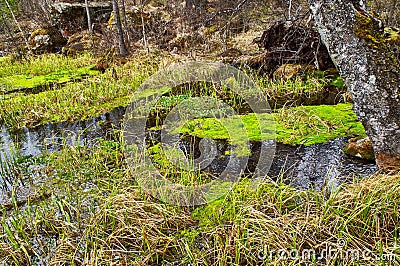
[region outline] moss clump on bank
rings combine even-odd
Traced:
[[[327,142],[329,140],[340,137],[355,135],[365,136],[366,135],[364,127],[358,120],[352,108],[352,104],[339,104],[337,105],[331,105],[309,106],[298,107],[291,109],[283,110],[276,115],[277,127],[277,140],[289,144],[303,144],[307,146],[314,144]]]
[[[94,63],[94,60],[90,54],[81,54],[77,56],[73,57],[68,57],[60,55],[54,54],[44,54],[46,55],[34,56],[30,56],[26,59],[22,60],[17,60],[11,56],[0,58],[0,78],[9,77],[15,75],[23,75],[31,77],[38,76],[47,75],[56,71],[67,71],[85,67]]]
[[[234,117],[228,121],[227,119],[222,119],[222,124],[213,118],[207,118],[197,119],[190,121],[180,129],[180,133],[185,133],[202,138],[227,139],[233,144],[241,144],[248,139],[256,141],[267,140],[273,139],[275,136],[273,131],[276,126],[276,137],[277,141],[287,144],[298,144],[309,145],[326,142],[334,138],[352,135],[365,135],[365,131],[362,125],[357,119],[351,104],[340,104],[336,105],[305,106],[288,109],[283,109],[274,114],[275,125],[271,123],[272,115],[266,114],[261,115],[261,123],[259,123],[255,114],[242,115]],[[229,131],[221,125],[224,124],[229,124]],[[260,131],[260,126],[263,132]],[[242,127],[243,122],[244,128]]]
[[[36,94],[24,95],[18,95],[0,101],[0,122],[13,129],[18,129],[25,126],[29,127],[33,127],[51,122],[72,121],[83,120],[88,118],[95,117],[108,112],[117,107],[128,105],[135,89],[152,73],[156,72],[159,64],[149,57],[131,61],[122,66],[115,66],[113,71],[109,70],[102,74],[92,76],[81,82],[75,82],[67,83],[59,89],[44,91]]]
[[[0,79],[0,86],[5,86],[5,92],[14,90],[19,89],[33,89],[37,87],[50,85],[55,84],[61,84],[81,78],[85,76],[93,76],[99,73],[98,71],[91,70],[92,66],[69,70],[63,70],[52,73],[45,75],[34,76],[30,76],[23,74],[19,74],[5,77]]]

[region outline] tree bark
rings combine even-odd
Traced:
[[[377,164],[381,170],[400,170],[400,64],[391,51],[384,36],[383,25],[381,21],[373,16],[365,10],[365,2],[353,0],[307,0],[322,39],[326,46],[332,59],[344,80],[353,99],[355,112],[365,129],[373,144]]]
[[[124,38],[124,33],[122,27],[119,9],[118,2],[118,0],[112,0],[113,10],[115,20],[116,24],[117,33],[118,37],[119,49],[119,55],[122,56],[127,56],[128,54],[128,50],[127,50]]]

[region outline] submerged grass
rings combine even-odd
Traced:
[[[344,186],[331,193],[311,191],[299,191],[282,183],[270,181],[253,188],[247,180],[240,181],[226,196],[207,205],[190,208],[169,206],[142,193],[133,180],[124,162],[123,149],[120,143],[99,140],[99,145],[92,149],[85,147],[69,148],[48,157],[47,172],[55,177],[37,189],[43,192],[51,192],[51,197],[20,207],[16,205],[7,213],[4,209],[0,227],[0,256],[5,263],[24,265],[31,263],[86,265],[121,264],[144,265],[165,265],[169,263],[177,265],[340,265],[395,264],[400,262],[398,243],[399,232],[400,174],[380,175]],[[325,252],[327,248],[348,251],[358,250],[361,256],[340,256],[335,251],[330,258]],[[307,251],[308,257],[288,257],[291,250],[298,250],[299,254]],[[283,251],[287,259],[278,258],[278,250]],[[377,256],[369,261],[362,254]]]

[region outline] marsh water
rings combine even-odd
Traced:
[[[82,121],[42,125],[35,128],[25,128],[16,132],[2,126],[0,132],[0,159],[2,163],[0,170],[0,195],[4,195],[14,186],[28,186],[29,182],[16,184],[15,177],[10,174],[8,162],[14,162],[16,158],[27,157],[34,158],[44,153],[57,151],[67,146],[85,145],[91,147],[96,144],[98,138],[112,138],[114,132],[120,130],[126,108],[120,107],[100,116]],[[315,188],[319,190],[326,186],[335,187],[344,182],[350,182],[352,178],[368,177],[378,170],[374,162],[362,160],[345,154],[342,150],[348,138],[338,138],[323,144],[312,145],[307,147],[300,145],[295,146],[278,143],[274,143],[275,153],[268,175],[274,178],[284,177],[285,181],[300,189]],[[227,150],[231,148],[226,140],[216,140],[215,158],[206,170],[216,175],[224,170],[232,155],[225,156]],[[256,162],[257,163],[261,145],[270,145],[266,142],[250,142],[251,155],[249,159],[245,174],[250,175],[254,172]],[[181,138],[181,149],[186,151],[190,147],[194,147],[193,151],[198,149],[200,138],[186,136]],[[148,131],[147,137],[155,142],[160,141],[160,131]],[[27,167],[29,179],[35,178],[34,170],[41,166],[33,163]]]
[[[273,149],[275,151],[268,175],[274,179],[282,178],[285,182],[290,184],[299,189],[309,189],[313,188],[319,190],[325,187],[333,189],[343,183],[351,182],[353,178],[357,178],[368,177],[378,171],[375,162],[361,159],[346,154],[343,150],[343,148],[350,138],[337,138],[322,144],[317,144],[309,146],[299,145],[289,145],[272,141],[249,141],[249,147],[251,151],[245,171],[244,175],[254,175],[259,158],[262,146],[266,149]],[[216,144],[212,152],[215,159],[204,170],[218,177],[227,166],[233,155],[228,155],[234,148],[225,140],[214,140]],[[201,156],[200,146],[201,139],[193,136],[185,136],[180,139],[179,147],[188,157],[191,150],[195,158]],[[160,132],[153,132],[148,136],[157,142],[161,141]]]
[[[38,169],[44,167],[34,159],[45,153],[54,152],[62,149],[68,146],[73,146],[84,145],[90,147],[97,144],[97,138],[109,138],[115,131],[119,129],[125,112],[125,108],[120,108],[116,108],[110,112],[90,119],[74,122],[64,122],[53,124],[49,124],[38,126],[34,128],[26,128],[16,131],[11,130],[3,125],[0,128],[0,160],[1,164],[0,173],[0,203],[5,200],[4,195],[16,186],[29,186],[27,180],[33,180],[42,173],[38,173]],[[21,160],[25,164],[30,164],[23,167],[25,172],[22,179],[17,177],[13,170],[15,163],[19,164]]]

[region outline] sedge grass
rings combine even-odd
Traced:
[[[168,263],[202,265],[359,265],[399,263],[398,237],[400,190],[400,174],[379,175],[344,186],[329,194],[315,191],[300,191],[282,183],[272,181],[261,184],[257,189],[252,188],[247,180],[240,181],[226,196],[207,205],[189,208],[169,206],[141,192],[130,175],[124,162],[122,144],[109,141],[100,141],[98,146],[91,149],[84,147],[71,147],[48,157],[47,172],[54,177],[38,189],[52,193],[51,197],[19,207],[15,205],[9,213],[4,211],[0,229],[0,256],[4,262],[19,265],[29,264],[41,259],[48,264],[99,265],[107,264],[164,265]],[[315,251],[318,257],[325,247],[364,251],[368,250],[377,255],[378,261],[370,261],[349,257],[333,257],[318,261],[316,257],[281,260],[275,253],[279,250]],[[269,252],[276,256],[263,256]]]
[[[347,102],[350,100],[342,83],[340,78],[334,78],[323,73],[317,74],[310,73],[303,76],[297,76],[291,79],[270,79],[263,77],[255,77],[260,87],[270,103],[272,108],[291,107],[300,105],[332,104],[342,102]]]

